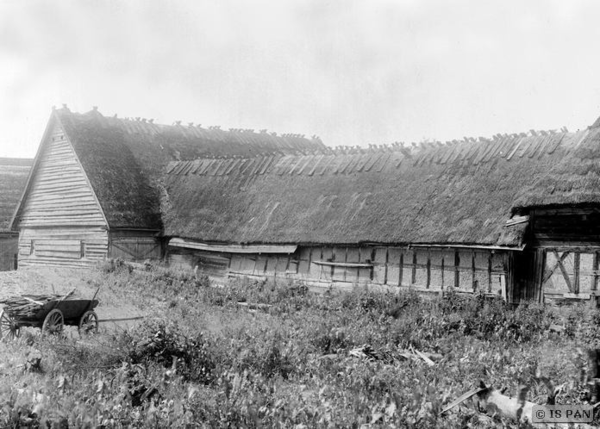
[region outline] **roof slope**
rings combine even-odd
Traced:
[[[368,150],[352,154],[342,153],[301,156],[272,156],[241,159],[208,159],[169,164],[165,180],[168,200],[164,234],[198,240],[235,243],[350,243],[369,242],[405,244],[468,244],[518,246],[522,245],[524,227],[505,227],[517,204],[544,203],[546,199],[532,200],[539,187],[547,186],[548,171],[569,170],[579,159],[587,157],[598,136],[598,131],[500,135],[487,139],[423,145],[411,150],[398,146]],[[579,172],[579,178],[572,178],[572,187],[577,189],[583,176],[590,192],[600,176],[598,164],[590,161]],[[593,196],[600,201],[600,190]]]
[[[297,135],[274,136],[270,134],[247,131],[223,131],[219,129],[205,129],[197,126],[161,125],[140,119],[134,120],[105,117],[96,110],[83,114],[74,113],[64,108],[53,112],[63,127],[90,181],[111,228],[140,228],[158,230],[162,228],[160,204],[160,188],[158,180],[163,167],[170,161],[195,159],[202,156],[250,156],[275,152],[285,154],[322,150],[324,146],[320,140],[309,140]]]
[[[18,204],[20,198],[26,183],[29,172],[33,163],[33,159],[11,158],[0,158],[0,231],[4,231],[9,229],[11,217]]]

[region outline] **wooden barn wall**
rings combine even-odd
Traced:
[[[371,284],[410,287],[423,290],[439,291],[449,289],[466,292],[481,291],[485,293],[506,294],[507,288],[507,276],[508,252],[496,252],[487,250],[418,248],[383,246],[348,247],[344,246],[329,246],[325,247],[299,247],[294,254],[239,254],[204,252],[189,249],[169,248],[167,260],[172,265],[180,267],[206,269],[210,275],[251,276],[299,280],[309,282],[349,285]]]
[[[19,266],[33,266],[38,265],[84,267],[93,265],[106,258],[108,253],[108,234],[106,229],[98,227],[92,228],[64,228],[43,228],[39,229],[27,228],[22,229],[19,238],[18,261]]]
[[[64,134],[58,124],[44,144],[39,162],[32,178],[23,208],[20,214],[19,225],[20,232],[18,254],[19,266],[39,265],[68,266],[78,267],[91,265],[105,258],[108,253],[108,241],[107,226],[100,207],[71,146]]]
[[[167,255],[167,261],[171,267],[182,269],[192,269],[197,266],[199,271],[210,276],[225,277],[231,261],[231,254],[224,254],[213,252],[208,252],[178,247],[171,247]]]
[[[8,236],[4,237],[0,236],[0,271],[5,271],[14,270],[17,268],[18,236]]]

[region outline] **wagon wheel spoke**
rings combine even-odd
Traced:
[[[97,333],[98,327],[98,319],[97,314],[93,311],[86,311],[82,316],[79,323],[79,332],[81,336],[91,334]]]
[[[42,334],[57,334],[61,333],[63,329],[64,321],[63,315],[61,311],[57,309],[52,309],[45,318],[43,323],[42,330]]]
[[[8,314],[4,311],[0,311],[0,339],[4,338],[13,339],[20,336],[20,328],[13,317]]]

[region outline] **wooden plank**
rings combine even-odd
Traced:
[[[337,267],[335,266],[350,268],[365,268],[372,269],[374,265],[370,263],[350,262],[342,262],[328,261],[316,260],[311,262],[314,264],[324,266]]]

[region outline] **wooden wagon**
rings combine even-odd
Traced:
[[[14,338],[20,336],[20,329],[24,327],[32,327],[41,328],[43,334],[56,334],[61,333],[65,325],[72,326],[77,326],[81,335],[96,332],[98,327],[98,318],[94,308],[98,305],[99,301],[94,299],[90,300],[76,299],[78,300],[61,300],[51,300],[44,303],[32,314],[25,316],[19,314],[11,311],[9,307],[5,307],[0,314],[0,338]],[[25,294],[22,298],[29,299]]]

